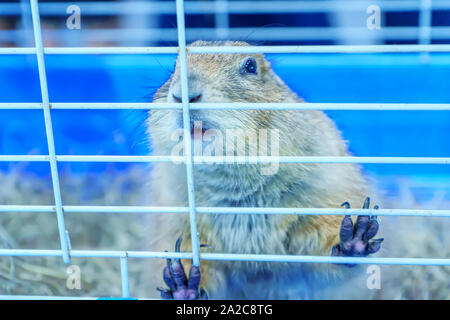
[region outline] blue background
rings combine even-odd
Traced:
[[[424,63],[421,54],[275,54],[267,56],[279,76],[294,90],[310,102],[450,103],[450,54],[431,54],[428,61]],[[175,61],[175,55],[69,55],[47,55],[46,62],[50,102],[149,102],[153,93],[169,76]],[[328,111],[329,115],[334,119],[348,141],[353,154],[357,156],[391,156],[450,157],[450,111]],[[144,155],[151,151],[144,133],[145,110],[52,110],[52,116],[57,154],[91,155]],[[0,154],[48,154],[42,110],[0,110]],[[36,58],[32,55],[22,56],[1,56],[0,61],[0,102],[41,102]],[[429,181],[449,181],[450,173],[449,165],[400,165],[374,164],[363,166],[368,173],[386,177],[402,175]],[[76,172],[102,171],[109,165],[102,163],[62,163],[60,167],[68,166]],[[27,168],[39,174],[48,174],[48,164],[34,164]],[[129,164],[118,163],[117,168],[126,169]],[[10,167],[3,162],[0,169],[6,170]]]

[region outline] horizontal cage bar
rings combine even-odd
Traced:
[[[402,258],[364,257],[345,257],[323,256],[285,255],[255,254],[207,253],[200,253],[200,260],[233,261],[277,262],[302,263],[328,263],[351,264],[371,264],[394,265],[410,265],[433,266],[450,266],[450,259],[428,258]],[[147,258],[159,258],[164,259],[169,258],[188,259],[192,259],[192,253],[188,252],[162,252],[140,251],[114,251],[92,250],[71,250],[71,257],[86,258],[120,258],[126,255],[130,258],[144,259]],[[0,256],[22,256],[45,257],[58,257],[62,256],[62,250],[56,250],[18,249],[0,249]]]
[[[190,105],[190,110],[223,110],[227,109],[232,110],[340,110],[344,111],[357,110],[392,111],[450,111],[450,104],[442,103],[312,103],[308,102],[290,103],[239,103],[195,103]],[[182,110],[182,103],[122,103],[50,103],[50,109],[73,109],[90,110],[127,109],[162,110]],[[43,109],[42,103],[0,103],[0,109]]]
[[[254,214],[258,215],[262,214],[279,215],[365,215],[390,216],[438,217],[450,217],[450,210],[410,209],[360,209],[322,208],[275,208],[253,207],[196,207],[196,212],[202,214]],[[64,213],[69,213],[73,214],[80,213],[116,213],[152,214],[156,213],[188,214],[188,207],[171,207],[149,206],[63,206]],[[0,205],[0,213],[12,212],[17,213],[52,213],[56,212],[55,206],[47,205]]]
[[[236,46],[221,46],[187,47],[188,53],[198,54],[207,53],[405,53],[428,52],[450,52],[450,45],[446,44],[428,44],[410,45],[407,44],[403,45],[311,45],[297,46],[293,45],[281,46],[250,46],[246,47]],[[178,47],[53,47],[55,48],[48,47],[43,49],[45,54],[175,54],[179,52]],[[36,52],[36,48],[0,48],[0,54],[32,54]]]
[[[364,27],[268,27],[255,31],[255,27],[241,27],[229,29],[225,27],[209,28],[190,28],[188,34],[188,42],[194,41],[199,39],[208,40],[217,40],[218,34],[228,34],[227,40],[240,40],[248,38],[248,34],[252,33],[252,41],[304,41],[308,40],[315,41],[321,40],[334,41],[342,41],[342,35],[351,34],[354,41],[367,41],[372,31]],[[149,40],[153,42],[173,42],[177,41],[177,29],[173,28],[135,28],[131,29],[85,29],[82,34],[83,36],[79,41],[85,40],[91,42],[101,41],[122,42],[128,42],[133,41],[148,42]],[[392,27],[384,26],[377,31],[377,38],[381,41],[396,40],[411,40],[416,41],[422,38],[425,28],[429,38],[435,40],[442,40],[447,41],[450,37],[450,26],[436,26],[432,27],[414,26]],[[27,38],[27,34],[26,30],[0,30],[0,37],[6,41],[20,43],[19,39]],[[66,39],[71,36],[71,30],[59,29],[61,30],[46,30],[45,35],[50,38]]]
[[[384,164],[450,164],[450,157],[364,157],[342,156],[222,156],[193,156],[193,163],[198,164],[246,164],[291,163],[320,163],[327,164],[338,163],[342,164],[349,163],[367,163]],[[181,156],[142,156],[138,155],[134,156],[88,155],[57,155],[56,160],[60,162],[167,162],[182,163],[186,162],[186,158]],[[0,155],[0,162],[45,162],[50,160],[48,155]]]

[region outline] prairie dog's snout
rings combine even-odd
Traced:
[[[202,102],[203,98],[204,82],[201,77],[193,73],[188,71],[188,93],[189,103],[193,103]],[[199,110],[190,110],[190,123],[191,133],[194,134],[194,127],[201,127],[202,133],[204,133],[208,126],[204,118]],[[171,84],[170,89],[170,93],[168,97],[168,102],[182,103],[182,98],[181,79],[178,75]],[[183,118],[182,111],[179,111],[177,115],[177,125],[179,128],[183,128]]]
[[[283,100],[294,100],[299,99],[289,91],[285,89],[282,83],[275,74],[271,71],[270,64],[262,54],[188,54],[186,60],[187,66],[188,98],[190,103],[225,103],[248,102],[276,102],[280,100],[280,94],[284,95]],[[222,109],[206,110],[190,110],[190,120],[191,132],[200,125],[203,133],[210,129],[216,129],[223,133],[228,129],[235,129],[239,128],[256,129],[262,125],[254,119],[262,118],[267,119],[268,113],[263,114],[259,111],[252,110],[242,111]],[[166,102],[173,103],[182,103],[182,83],[180,65],[181,61],[177,60],[174,71],[168,82]],[[181,110],[173,113],[175,121],[170,129],[178,129],[183,127],[183,118]],[[228,42],[224,44],[248,46],[248,44]],[[207,44],[200,41],[192,44],[192,46],[201,46]]]
[[[188,75],[188,95],[190,103],[201,102],[203,89],[202,81],[200,77],[190,72]],[[177,77],[172,83],[170,90],[171,90],[171,96],[168,98],[173,100],[173,102],[181,102],[182,100],[181,81],[181,77]]]

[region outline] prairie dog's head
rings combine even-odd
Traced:
[[[187,54],[187,62],[189,93],[189,98],[191,103],[200,102],[262,102],[270,100],[275,101],[279,101],[279,96],[274,92],[275,97],[269,97],[273,90],[275,80],[269,63],[262,54]],[[177,59],[175,70],[172,76],[168,94],[168,102],[181,102],[181,90],[180,67],[179,59]],[[197,41],[190,45],[196,47],[209,45],[214,46],[250,46],[244,42],[213,42]],[[264,91],[269,88],[271,91]]]
[[[292,102],[298,99],[272,70],[270,62],[266,60],[263,54],[228,54],[187,54],[188,91],[190,103],[215,103],[248,102],[252,103],[263,102]],[[202,134],[211,129],[220,131],[225,135],[226,129],[249,129],[270,128],[272,112],[261,110],[190,110],[191,132],[201,123]],[[164,136],[168,136],[175,130],[183,128],[183,119],[181,110],[159,110],[154,112],[150,118],[151,134],[154,140],[164,141],[164,145],[170,145]],[[181,81],[180,62],[178,57],[175,65],[175,69],[169,80],[158,90],[154,97],[153,102],[181,102]],[[249,43],[232,41],[216,42],[197,41],[189,45],[193,47],[206,46],[249,46]]]
[[[237,110],[209,109],[195,110],[191,109],[189,113],[191,134],[193,139],[193,155],[198,156],[249,156],[340,155],[346,155],[345,145],[333,124],[322,112],[304,110]],[[303,100],[289,89],[273,71],[270,64],[262,54],[191,54],[187,53],[188,92],[190,103],[237,103],[241,102],[256,103],[299,102]],[[196,189],[203,191],[204,199],[214,199],[226,189],[227,196],[236,204],[244,198],[250,201],[260,201],[250,196],[258,189],[268,186],[268,180],[278,185],[276,198],[281,196],[293,185],[297,185],[306,174],[315,178],[310,180],[315,182],[322,175],[313,170],[314,165],[290,165],[278,166],[278,163],[260,164],[198,164],[194,165]],[[161,110],[151,110],[148,122],[148,132],[151,138],[155,155],[183,155],[185,143],[184,138],[183,114],[181,110]],[[153,102],[162,103],[181,102],[181,92],[180,63],[178,58],[173,73],[164,85],[160,87],[153,97]],[[244,42],[211,42],[197,41],[190,46],[250,46]],[[176,172],[171,172],[172,176],[177,176]]]

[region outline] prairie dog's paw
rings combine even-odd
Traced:
[[[201,277],[200,268],[197,266],[192,265],[189,274],[189,280],[186,276],[183,265],[179,259],[167,259],[167,265],[163,271],[163,277],[164,281],[169,288],[168,289],[162,288],[157,288],[161,295],[161,299],[190,300],[204,300],[208,299],[207,293],[204,289],[199,287]],[[175,248],[175,252],[180,252],[180,247],[182,238],[179,238],[176,243]]]
[[[341,225],[340,234],[340,243],[335,245],[332,249],[332,256],[363,257],[375,253],[379,250],[384,239],[383,238],[370,240],[378,233],[379,225],[376,216],[363,215],[359,215],[354,226],[350,216],[348,215],[344,217]],[[363,204],[363,209],[369,209],[370,199],[368,196]],[[350,204],[346,202],[341,205],[346,208],[350,208]],[[378,209],[378,206],[374,206],[374,209]],[[347,265],[351,267],[355,265]]]

